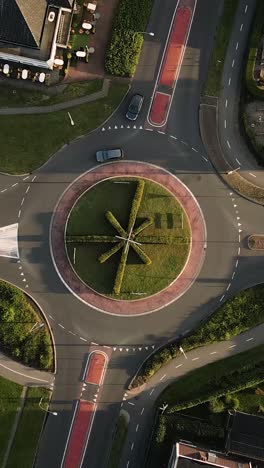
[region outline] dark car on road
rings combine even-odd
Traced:
[[[142,106],[144,99],[144,98],[142,95],[138,94],[134,94],[131,99],[126,115],[126,118],[130,120],[136,120],[138,116]]]
[[[103,162],[114,159],[119,159],[124,157],[124,153],[122,149],[116,148],[118,149],[112,149],[97,151],[96,154],[96,158],[97,162]]]

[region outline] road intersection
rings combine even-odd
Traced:
[[[129,125],[124,119],[126,99],[114,115],[98,129],[72,143],[57,153],[48,163],[33,174],[20,177],[0,176],[0,207],[2,215],[2,226],[19,222],[19,261],[0,258],[1,277],[13,283],[32,294],[44,311],[54,334],[57,356],[57,371],[51,405],[52,410],[60,413],[56,418],[48,417],[41,441],[36,467],[59,467],[63,456],[75,406],[82,392],[82,377],[91,345],[110,347],[112,351],[83,466],[101,468],[106,466],[114,425],[122,403],[131,411],[133,401],[124,395],[127,383],[147,355],[160,345],[192,328],[217,308],[219,304],[243,288],[263,281],[261,272],[262,256],[246,249],[246,237],[254,232],[262,232],[262,208],[243,199],[223,184],[214,171],[200,139],[198,115],[201,91],[207,68],[220,9],[218,0],[198,1],[165,132],[145,125],[148,107],[153,90],[153,81],[156,77],[176,2],[167,0],[164,15],[160,18],[160,1],[155,2],[149,26],[150,30],[156,30],[154,42],[151,38],[144,46],[140,62],[129,93],[140,92],[146,96],[141,116],[135,125]],[[94,151],[109,146],[123,147],[127,159],[134,161],[138,160],[157,165],[177,176],[194,194],[203,212],[207,229],[206,256],[199,276],[188,292],[166,308],[147,316],[123,318],[103,314],[89,307],[70,294],[57,275],[50,254],[50,225],[53,212],[60,196],[79,175],[95,167]],[[139,467],[146,447],[147,433],[143,436],[138,420],[132,417],[131,426],[141,439],[141,445],[129,436],[121,467]],[[139,407],[139,417],[150,418],[152,407],[151,403],[146,411],[146,406]],[[160,384],[149,389],[152,405],[161,388]],[[162,386],[169,382],[163,377]]]

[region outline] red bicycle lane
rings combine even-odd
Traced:
[[[180,0],[176,8],[169,33],[169,37],[166,46],[159,71],[147,120],[150,125],[156,127],[165,127],[168,117],[172,101],[180,70],[194,14],[197,0]]]

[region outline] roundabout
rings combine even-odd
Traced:
[[[58,203],[52,219],[50,237],[53,262],[61,279],[70,291],[83,302],[96,309],[113,315],[128,316],[143,315],[163,308],[183,295],[195,280],[202,266],[206,244],[206,228],[202,213],[196,200],[187,187],[177,178],[165,170],[151,164],[127,161],[111,163],[92,169],[76,179],[64,193]],[[122,209],[118,215],[123,215],[122,226],[109,208],[117,209],[114,193],[119,200],[125,190],[130,207],[128,211]],[[166,228],[162,230],[161,221],[166,214]],[[159,212],[163,198],[164,213]],[[95,232],[94,228],[98,227],[98,219],[100,231]]]

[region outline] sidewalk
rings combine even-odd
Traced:
[[[0,353],[0,376],[10,380],[21,385],[27,386],[32,385],[36,385],[45,387],[49,387],[53,383],[55,379],[55,375],[51,373],[37,370],[33,368],[19,363],[6,356],[2,353]]]

